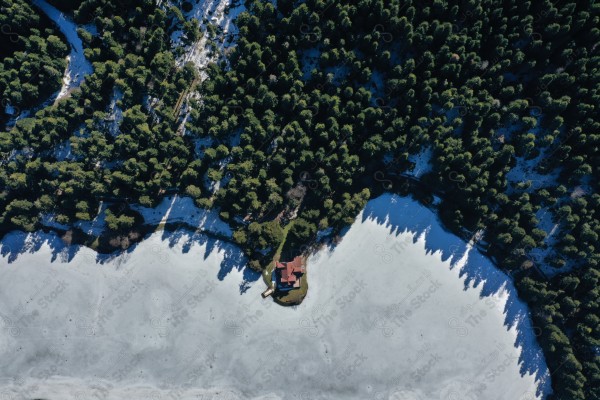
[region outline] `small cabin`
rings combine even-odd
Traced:
[[[304,262],[302,257],[298,256],[291,261],[287,262],[282,262],[276,261],[274,271],[277,290],[282,291],[287,291],[298,288],[300,287],[302,278],[306,271]]]

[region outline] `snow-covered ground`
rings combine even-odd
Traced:
[[[4,111],[6,114],[11,116],[15,114],[16,112],[16,108],[9,103],[11,102],[6,102]]]
[[[559,224],[553,221],[553,214],[551,210],[547,208],[541,208],[536,214],[536,218],[539,222],[537,227],[545,232],[546,232],[546,237],[545,242],[550,244],[554,244],[557,238],[555,236],[559,227]]]
[[[117,88],[115,88],[107,111],[108,113],[106,120],[108,127],[109,132],[113,137],[117,137],[119,133],[119,127],[121,123],[123,116],[123,111],[118,103],[123,97],[123,93]]]
[[[187,48],[185,53],[181,58],[177,60],[177,64],[181,66],[187,62],[193,62],[196,67],[201,71],[201,79],[205,79],[206,75],[202,71],[207,67],[209,63],[214,62],[218,56],[225,48],[230,47],[233,43],[233,38],[238,30],[232,22],[239,14],[245,10],[244,4],[231,4],[237,2],[230,0],[192,0],[193,7],[192,10],[184,14],[187,20],[193,18],[197,19],[203,32],[203,37],[197,42]],[[207,28],[207,24],[218,27],[219,31],[217,40],[213,42],[213,39],[208,37]],[[172,41],[175,45],[179,45],[181,41],[182,31],[174,31],[171,37]],[[217,54],[211,50],[211,44],[218,52]]]
[[[301,53],[303,80],[305,81],[309,79],[312,74],[312,70],[318,67],[319,63],[320,51],[316,48],[312,48]]]
[[[132,209],[141,213],[144,218],[146,224],[150,224],[171,223],[182,222],[194,227],[202,231],[221,235],[231,237],[233,233],[229,225],[220,219],[216,209],[204,209],[198,208],[190,197],[175,196],[166,196],[156,208],[147,208],[136,204],[131,206]]]
[[[310,290],[302,305],[285,309],[260,296],[265,287],[260,278],[244,267],[245,259],[235,247],[197,234],[191,246],[187,232],[157,233],[122,255],[98,256],[87,248],[65,247],[55,235],[11,233],[2,242],[0,264],[0,307],[3,322],[0,331],[0,394],[9,399],[199,399],[380,399],[427,400],[432,399],[533,400],[549,392],[547,367],[535,339],[536,328],[530,325],[527,308],[518,300],[511,281],[478,252],[442,229],[432,211],[409,199],[386,194],[370,202],[336,248],[321,250],[308,259]]]
[[[556,255],[555,248],[560,240],[560,218],[556,221],[557,217],[553,215],[552,211],[547,208],[542,208],[535,215],[539,222],[537,227],[546,233],[546,237],[544,241],[544,248],[534,248],[529,251],[529,259],[542,271],[545,276],[549,278],[561,273],[567,272],[573,269],[575,264],[571,261],[567,262],[563,267],[559,268],[551,266],[548,262],[545,262],[546,258]]]
[[[41,215],[40,220],[41,224],[47,227],[55,228],[57,229],[68,230],[69,226],[65,224],[60,223],[56,221],[56,215],[48,213],[49,214],[45,214]]]
[[[52,150],[53,152],[54,158],[58,161],[73,160],[74,158],[72,152],[71,142],[69,138],[60,143]]]
[[[214,139],[210,137],[203,137],[205,138],[195,139],[193,140],[194,144],[194,153],[196,157],[196,158],[200,159],[204,156],[204,152],[206,148],[208,148],[212,146],[214,142]]]
[[[420,152],[418,155],[409,155],[409,161],[415,164],[412,170],[405,173],[408,175],[413,175],[416,179],[421,177],[432,170],[432,160],[433,150],[429,147]]]
[[[57,24],[60,30],[65,36],[71,48],[70,54],[68,57],[68,65],[63,78],[63,86],[56,96],[56,100],[60,99],[67,95],[71,89],[79,86],[84,79],[85,75],[91,74],[93,70],[92,66],[85,57],[83,49],[83,44],[77,33],[77,25],[67,16],[44,0],[32,0],[32,3],[38,7],[52,20]]]
[[[99,236],[107,230],[106,221],[105,221],[107,205],[101,201],[96,215],[91,221],[85,221],[81,220],[74,223],[74,226],[80,229],[85,233],[89,235],[95,236]]]
[[[535,171],[535,167],[539,164],[542,159],[543,155],[528,160],[523,157],[516,157],[516,166],[510,170],[510,171],[507,175],[508,182],[514,185],[520,183],[531,182],[528,192],[540,189],[546,187],[550,187],[556,185],[557,179],[560,172],[557,168],[550,174],[544,175]],[[508,191],[510,193],[514,192],[514,188],[510,185]]]
[[[189,62],[193,63],[199,73],[200,81],[205,80],[208,76],[205,70],[209,64],[216,61],[224,53],[225,49],[234,45],[237,33],[237,29],[233,23],[239,14],[246,9],[240,0],[192,0],[192,9],[184,15],[187,20],[197,19],[202,33],[200,40],[188,46],[182,55],[176,59],[176,64],[179,68]],[[200,94],[196,91],[191,91],[185,95],[178,132],[186,136],[185,125],[189,119],[191,108],[189,101],[193,99],[200,99]],[[181,46],[183,33],[180,29],[171,33],[171,41],[174,47]],[[216,36],[211,36],[208,29],[209,25],[216,28]],[[163,3],[159,0],[158,5]]]
[[[512,125],[505,126],[497,129],[496,132],[495,137],[503,143],[505,142],[510,143],[513,139],[514,134],[520,129],[522,129],[522,127],[518,124],[510,124]]]

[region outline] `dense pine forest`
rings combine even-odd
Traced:
[[[65,58],[68,53],[68,46],[58,32],[54,30],[49,19],[24,0],[1,0],[0,5],[0,32],[1,36],[0,45],[0,95],[2,100],[0,110],[0,124],[4,124],[10,117],[30,108],[38,104],[40,99],[47,97],[60,88],[61,80],[66,64]]]
[[[190,2],[71,0],[52,3],[71,15],[79,25],[95,25],[95,33],[79,29],[94,71],[71,95],[0,132],[0,225],[3,231],[41,229],[44,215],[54,215],[62,225],[95,218],[100,200],[111,204],[106,216],[109,236],[126,237],[143,225],[143,219],[128,204],[156,205],[167,192],[192,197],[200,208],[215,208],[235,230],[233,240],[247,253],[251,267],[261,270],[271,259],[287,233],[284,252],[290,256],[307,251],[318,238],[333,239],[351,223],[369,199],[385,191],[414,196],[437,209],[447,228],[473,242],[514,278],[521,297],[529,304],[552,379],[555,400],[600,399],[600,198],[597,179],[600,174],[600,3],[596,1],[544,0],[397,1],[369,0],[342,2],[327,0],[246,2],[246,11],[237,18],[236,46],[225,49],[218,62],[201,71],[192,63],[177,63],[187,46],[202,38],[222,42],[230,33],[201,29],[183,16]],[[18,35],[1,42],[0,89],[3,94],[2,124],[8,119],[4,106],[33,107],[59,87],[68,47],[39,12],[21,1],[3,0],[0,24]],[[54,149],[69,144],[72,156],[63,158]],[[122,109],[122,119],[114,126],[114,108]],[[182,32],[180,42],[171,40],[175,31]]]

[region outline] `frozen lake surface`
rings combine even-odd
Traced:
[[[11,233],[2,242],[0,265],[0,310],[3,322],[0,332],[0,392],[6,399],[275,399],[526,400],[541,398],[550,391],[547,369],[524,304],[517,300],[512,282],[479,253],[454,236],[442,230],[433,212],[409,199],[385,194],[369,203],[335,248],[322,250],[309,259],[309,294],[299,307],[283,308],[260,296],[265,287],[261,278],[244,268],[244,259],[234,246],[184,232],[156,232],[128,253],[116,256],[98,256],[87,248],[65,247],[55,235]]]

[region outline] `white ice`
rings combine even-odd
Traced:
[[[39,398],[50,400],[93,399],[281,399],[285,398],[338,399],[405,399],[528,400],[540,398],[549,392],[547,367],[535,339],[536,328],[531,326],[527,307],[519,301],[511,281],[480,254],[441,227],[432,212],[410,199],[387,195],[370,201],[335,249],[323,249],[308,259],[310,293],[299,307],[283,308],[260,296],[266,285],[245,267],[245,259],[234,246],[185,231],[154,233],[134,249],[120,255],[99,256],[87,248],[65,247],[55,235],[11,233],[2,242],[0,265],[0,307],[3,323],[0,332],[0,392],[10,399]]]

